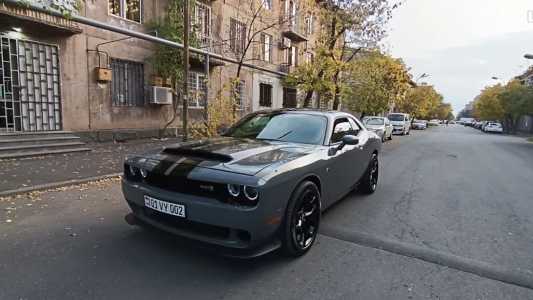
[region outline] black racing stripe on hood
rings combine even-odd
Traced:
[[[203,150],[199,149],[194,149],[178,147],[177,148],[170,147],[163,149],[163,153],[175,155],[179,155],[208,160],[214,161],[225,162],[229,162],[233,159],[230,155],[217,153]]]

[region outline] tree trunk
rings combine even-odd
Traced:
[[[312,90],[307,92],[305,97],[304,100],[303,107],[306,108],[310,107],[311,102],[313,94],[313,91]]]
[[[335,75],[334,76],[334,82],[335,86],[334,89],[333,110],[338,110],[340,103],[340,89],[338,79],[339,81],[339,71],[336,71]]]

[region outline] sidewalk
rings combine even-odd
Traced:
[[[94,149],[91,152],[75,153],[9,160],[0,160],[0,193],[7,191],[60,182],[95,177],[122,172],[122,165],[124,157],[128,154],[141,153],[151,149],[158,148],[181,141],[178,139],[175,138],[162,141],[152,139],[136,140],[123,143],[100,143],[88,144],[89,148]]]

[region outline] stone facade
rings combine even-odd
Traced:
[[[149,104],[145,92],[150,87],[153,70],[150,61],[154,45],[149,42],[133,38],[96,28],[77,24],[66,19],[52,18],[24,9],[2,5],[0,12],[0,34],[11,39],[28,40],[57,46],[59,52],[61,117],[62,129],[83,132],[125,129],[148,129],[161,128],[171,114],[171,105]],[[312,56],[307,50],[311,48],[318,25],[317,20],[309,21],[314,8],[306,8],[304,13],[296,3],[289,0],[266,0],[268,7],[254,24],[251,34],[277,20],[281,20],[289,10],[299,20],[289,20],[263,30],[270,36],[270,58],[265,60],[263,37],[258,33],[246,54],[245,61],[274,71],[290,71],[296,63],[302,63]],[[156,18],[164,16],[167,5],[166,0],[140,0],[140,13],[126,16],[124,6],[129,0],[90,1],[83,1],[79,10],[79,15],[112,25],[148,33],[147,25]],[[234,20],[249,25],[251,14],[243,4],[253,0],[215,0],[196,3],[208,12],[209,28],[204,35],[208,35],[209,43],[204,49],[233,58],[239,58],[232,49],[230,34]],[[292,90],[284,90],[282,79],[279,75],[244,67],[240,75],[243,85],[241,114],[269,107],[260,105],[261,84],[271,86],[272,101],[270,107],[295,106],[297,94]],[[97,81],[97,67],[112,68],[111,61],[122,61],[133,64],[143,72],[122,74],[131,79],[132,74],[142,77],[135,85],[142,85],[144,99],[132,99],[137,105],[117,105],[117,99],[132,102],[124,96],[112,98],[114,83],[119,84],[116,77],[110,82]],[[210,65],[207,101],[213,100],[219,91],[237,73],[237,66],[230,63]],[[191,107],[189,113],[191,120],[200,120],[205,110],[201,107]],[[192,63],[192,71],[203,77],[204,66]],[[179,116],[172,127],[180,127],[181,122]],[[117,5],[112,12],[110,1]],[[128,86],[128,91],[141,89]],[[196,11],[191,19],[199,18]],[[135,97],[141,98],[139,91]],[[200,78],[195,83],[199,85]]]

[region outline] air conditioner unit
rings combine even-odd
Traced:
[[[286,49],[291,47],[291,40],[289,38],[283,37],[280,42],[280,48],[282,49]]]
[[[149,89],[149,103],[152,104],[167,105],[172,104],[172,89],[167,87],[154,86],[150,86]]]

